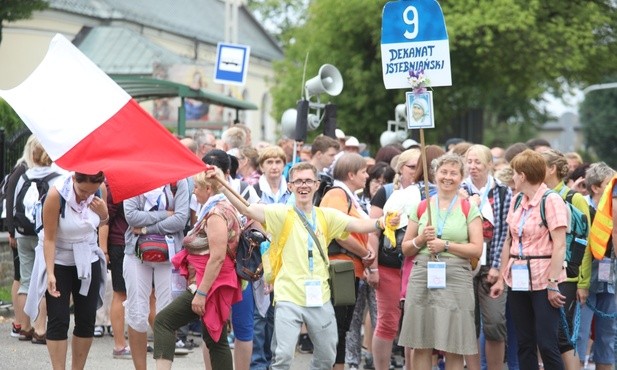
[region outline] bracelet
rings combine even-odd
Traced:
[[[416,244],[416,238],[413,238],[412,241],[413,247],[417,249],[418,250],[419,250],[422,248],[420,247]]]
[[[379,271],[379,269],[377,268],[370,268],[369,271],[369,273],[375,273]]]
[[[384,226],[383,228],[380,221],[380,218],[377,218],[375,222],[375,228],[378,230],[384,230]]]
[[[100,219],[100,224],[103,224],[108,222],[109,220],[109,213],[106,218],[101,220]]]
[[[551,291],[555,292],[560,293],[560,290],[557,288],[547,287],[548,292],[549,291]]]
[[[548,278],[548,282],[551,283],[557,283],[559,282],[558,279]]]
[[[207,293],[202,291],[198,289],[195,292],[195,294],[205,297],[207,297]]]

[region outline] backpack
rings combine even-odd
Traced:
[[[25,162],[21,162],[12,168],[9,174],[5,175],[3,179],[0,183],[0,218],[4,220],[7,216],[6,201],[8,190],[9,181],[13,175],[19,170],[23,170],[24,172],[27,170],[27,166]]]
[[[326,192],[330,190],[333,186],[334,178],[322,172],[318,174],[320,183],[318,188],[314,195],[313,201],[313,205],[318,206],[320,205],[322,199]]]
[[[46,199],[47,193],[46,191],[37,202],[34,209],[35,225],[35,235],[39,233],[44,227],[42,220],[43,206]],[[62,218],[66,217],[65,216],[66,200],[60,195],[60,204],[59,213]],[[94,195],[100,198],[102,195],[101,189],[97,189]]]
[[[14,207],[15,207],[14,220],[15,229],[22,235],[36,236],[36,231],[34,211],[37,203],[49,190],[49,181],[61,175],[54,172],[42,178],[35,179],[31,179],[25,174],[21,175],[24,183],[16,197]]]
[[[417,215],[418,221],[427,209],[428,203],[427,199],[423,199],[419,204],[417,210]],[[466,219],[468,217],[471,205],[468,199],[461,199],[460,204],[461,202],[461,209]],[[472,270],[475,270],[479,262],[479,258],[470,258],[470,262]]]
[[[256,281],[260,279],[264,273],[260,248],[262,242],[269,241],[262,229],[260,224],[250,219],[241,230],[238,245],[234,256],[236,264],[236,272],[238,276],[244,280],[251,281]]]
[[[378,265],[394,268],[401,268],[404,257],[402,253],[402,243],[407,226],[400,228],[395,231],[396,245],[393,246],[387,237],[385,237],[384,232],[380,233],[379,240],[379,247],[377,252],[378,256]],[[382,186],[385,192],[385,200],[387,201],[394,192],[394,183],[389,183]]]
[[[343,188],[336,186],[332,186],[332,183],[329,184],[331,185],[324,187],[322,195],[320,193],[319,201],[320,203],[314,205],[321,206],[321,202],[323,198],[327,192],[333,189],[341,189],[344,193],[346,197],[347,204],[347,208],[346,215],[350,213],[352,205],[352,200],[348,193]],[[347,254],[351,256],[356,256],[344,248],[334,239],[333,239],[328,246],[328,255],[343,254]],[[316,196],[313,200],[315,201]],[[321,189],[321,182],[320,187]]]
[[[572,203],[573,196],[577,193],[573,190],[569,190],[565,199],[560,196],[564,201],[567,207],[569,216],[566,234],[566,253],[565,260],[567,263],[566,270],[568,279],[578,277],[579,273],[579,269],[587,246],[587,239],[589,232],[589,223],[585,214],[575,207]],[[540,204],[540,213],[543,225],[548,228],[545,212],[545,204],[547,196],[551,193],[556,193],[552,190],[548,190],[543,195]],[[519,193],[516,199],[514,207],[514,211],[521,205],[523,193]]]

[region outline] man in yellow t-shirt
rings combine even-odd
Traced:
[[[280,236],[287,217],[293,217],[292,227],[282,249],[282,265],[274,280],[275,317],[272,370],[290,369],[293,360],[295,346],[302,323],[306,324],[310,336],[314,344],[314,354],[310,369],[330,370],[335,362],[336,346],[338,339],[334,309],[330,301],[330,292],[327,280],[329,276],[326,248],[332,239],[345,239],[349,233],[367,233],[383,227],[383,219],[353,218],[337,210],[331,209],[319,209],[312,204],[313,196],[319,186],[316,167],[306,162],[300,162],[290,169],[288,187],[295,197],[294,212],[289,212],[290,208],[284,205],[244,204],[241,198],[225,187],[221,191],[242,214],[265,225],[267,231],[274,236]],[[316,235],[322,248],[326,254],[324,259],[297,212],[303,214]],[[207,176],[215,176],[215,171],[209,171]]]

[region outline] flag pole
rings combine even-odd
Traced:
[[[425,198],[427,202],[427,207],[428,217],[427,226],[431,226],[432,214],[431,216],[430,198],[429,187],[428,168],[426,154],[426,150],[424,132],[423,128],[420,128],[420,135],[421,153],[423,172],[424,190],[425,194]]]
[[[224,179],[222,179],[218,176],[214,176],[214,178],[241,202],[246,206],[248,207],[250,204],[248,201],[232,188],[228,182]]]

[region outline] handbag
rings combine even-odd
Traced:
[[[329,261],[326,257],[319,241],[313,230],[309,225],[304,215],[294,207],[304,226],[317,246],[321,256],[325,262],[329,262],[329,284],[331,292],[331,299],[333,306],[347,306],[354,305],[356,300],[354,266],[353,262],[348,260],[335,260]]]
[[[165,236],[157,234],[147,234],[139,236],[136,244],[135,251],[136,256],[141,259],[142,262],[165,262],[169,260],[169,248]]]
[[[383,233],[381,235],[379,239],[378,258],[378,264],[386,267],[397,268],[401,268],[403,259],[402,248],[402,244],[407,227],[405,226],[395,231],[396,245],[392,245],[388,238],[385,237]]]

